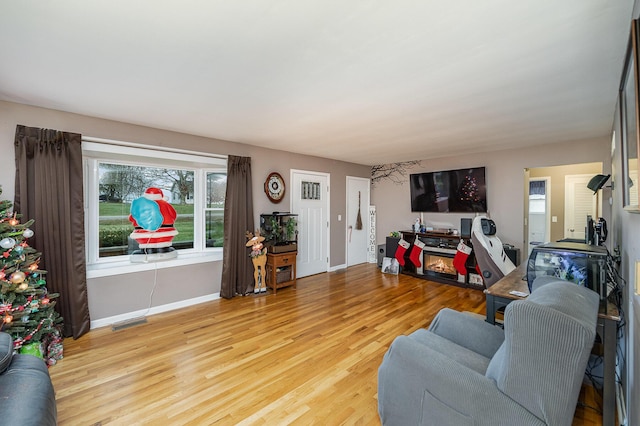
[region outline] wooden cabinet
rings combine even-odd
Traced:
[[[274,294],[276,294],[278,288],[293,286],[295,289],[296,283],[296,261],[297,251],[281,253],[267,253],[266,274],[266,285],[272,289]]]

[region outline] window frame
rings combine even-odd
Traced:
[[[85,246],[88,278],[108,275],[112,275],[150,269],[180,266],[222,259],[222,247],[207,247],[205,217],[208,210],[206,203],[207,184],[206,179],[207,173],[218,173],[227,174],[227,156],[116,141],[95,138],[83,137],[82,144],[84,176]],[[99,179],[98,172],[100,163],[122,164],[136,166],[173,168],[194,171],[194,247],[180,250],[177,258],[168,261],[144,263],[131,263],[128,255],[99,258]]]

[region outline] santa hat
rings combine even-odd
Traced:
[[[153,187],[151,187],[147,189],[143,195],[143,197],[148,199],[151,200],[162,200],[163,198],[163,193],[161,189]]]

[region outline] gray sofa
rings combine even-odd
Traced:
[[[57,414],[54,390],[50,378],[46,364],[42,359],[31,355],[13,354],[13,340],[9,334],[0,331],[0,423],[4,426],[41,426],[56,425],[57,419]]]
[[[476,425],[571,425],[589,355],[595,339],[599,298],[595,292],[566,281],[554,280],[536,288],[527,299],[512,302],[505,310],[504,330],[472,315],[446,309],[440,311],[428,329],[421,329],[408,336],[397,336],[385,356],[378,372],[378,412],[383,425]]]

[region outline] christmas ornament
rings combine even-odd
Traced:
[[[13,250],[16,254],[20,255],[22,254],[24,250],[23,246],[19,245],[16,245]]]
[[[15,239],[7,237],[1,240],[0,241],[0,247],[7,249],[13,248],[16,244],[16,243]]]
[[[13,272],[10,278],[10,281],[15,284],[19,284],[23,282],[25,280],[26,276],[24,272],[20,271]]]
[[[30,238],[34,235],[34,231],[28,228],[23,231],[23,236],[26,238]]]
[[[13,216],[8,222],[10,224],[8,225],[15,226],[19,224],[19,220],[17,220],[15,212]]]

